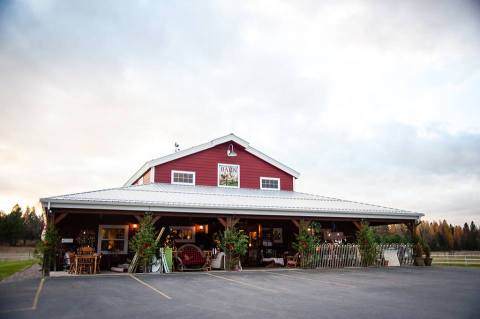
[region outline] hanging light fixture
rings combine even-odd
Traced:
[[[237,154],[234,150],[233,144],[230,144],[227,150],[227,156],[232,157],[238,156],[237,155]]]

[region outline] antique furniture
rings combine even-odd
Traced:
[[[211,260],[211,264],[210,265],[212,269],[225,269],[225,256],[224,252],[218,252],[215,257]]]
[[[178,249],[175,254],[175,259],[177,263],[177,269],[181,271],[188,270],[206,270],[207,266],[208,259],[205,255],[203,251],[197,246],[193,244],[185,244]]]
[[[92,247],[86,246],[82,246],[84,247],[80,247],[77,252],[78,255],[89,255],[95,253],[95,251]]]
[[[75,253],[71,252],[67,252],[68,260],[68,273],[71,274],[77,273],[76,272],[76,265],[77,265],[76,261],[76,257]]]
[[[299,256],[300,256],[298,252],[293,256],[287,256],[287,259],[286,264],[287,268],[297,268],[299,265]]]

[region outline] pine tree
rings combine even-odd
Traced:
[[[470,231],[467,240],[468,249],[471,250],[478,250],[480,249],[479,232],[473,220],[470,225]]]
[[[146,214],[140,223],[139,231],[135,235],[130,241],[130,249],[136,253],[137,253],[139,257],[140,265],[143,265],[143,271],[146,272],[148,271],[152,261],[153,256],[155,255],[158,247],[158,243],[156,243],[155,229],[151,214]]]
[[[31,208],[27,206],[25,213],[23,215],[24,233],[23,240],[36,240],[40,239],[41,234],[43,226],[43,222],[42,218],[37,215],[34,207]]]
[[[24,228],[22,216],[22,209],[17,203],[12,209],[11,213],[6,216],[5,226],[6,234],[6,239],[12,246],[16,245],[19,239],[23,238],[24,232]]]

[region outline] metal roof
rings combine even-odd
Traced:
[[[123,186],[127,186],[131,185],[147,171],[151,168],[164,163],[197,153],[204,150],[214,147],[218,145],[232,141],[244,147],[246,151],[254,155],[268,163],[286,172],[295,178],[299,178],[300,173],[281,163],[258,150],[250,146],[248,142],[238,137],[232,133],[213,140],[209,142],[183,150],[146,162]]]
[[[69,208],[123,210],[162,212],[195,213],[245,215],[316,217],[382,219],[403,219],[416,220],[424,214],[409,211],[368,204],[315,195],[289,191],[278,191],[254,189],[236,189],[208,186],[192,186],[156,183],[155,184],[137,185],[50,197],[40,199],[41,203],[52,208]]]

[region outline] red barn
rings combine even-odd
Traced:
[[[355,240],[355,233],[361,222],[367,221],[372,225],[403,223],[412,226],[423,214],[396,209],[303,193],[295,192],[295,180],[299,178],[298,172],[252,147],[249,143],[233,134],[229,134],[206,143],[146,162],[122,187],[44,198],[40,199],[50,223],[55,224],[68,250],[84,245],[92,246],[97,252],[103,254],[102,268],[107,269],[125,261],[129,255],[128,241],[137,231],[139,222],[147,212],[152,215],[157,229],[165,228],[173,241],[172,246],[180,251],[187,246],[200,252],[215,249],[218,243],[216,239],[226,228],[237,227],[249,237],[248,254],[242,260],[243,265],[259,266],[268,261],[281,264],[284,255],[294,253],[292,244],[301,222],[315,222],[322,227],[325,241],[349,242]]]

